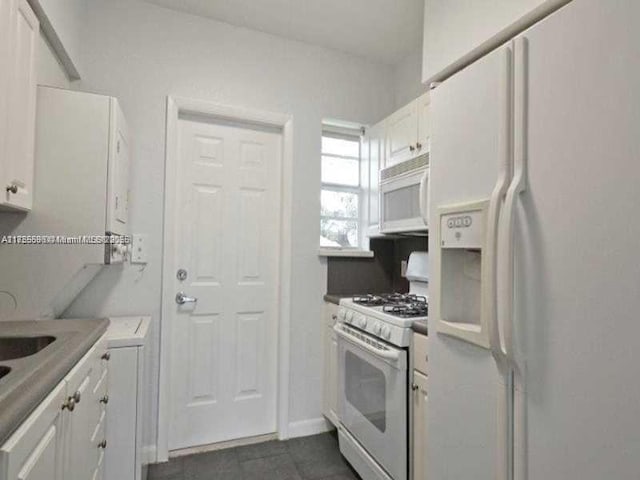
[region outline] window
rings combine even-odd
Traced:
[[[322,180],[321,201],[321,223],[320,248],[360,248],[360,227],[361,195],[360,170],[361,166],[360,149],[360,132],[356,130],[338,133],[332,130],[325,129],[322,136],[321,161]]]

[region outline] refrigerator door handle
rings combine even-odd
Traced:
[[[488,215],[487,257],[486,298],[487,318],[490,349],[500,371],[504,374],[508,371],[507,360],[503,345],[498,318],[498,299],[501,295],[498,291],[498,248],[501,205],[507,192],[511,178],[512,138],[512,71],[513,53],[511,47],[505,47],[503,51],[503,59],[501,76],[500,125],[498,178],[491,196]]]
[[[498,274],[500,289],[498,296],[498,310],[504,321],[504,346],[507,359],[512,368],[517,367],[514,355],[513,341],[514,319],[513,305],[514,291],[514,238],[515,208],[518,197],[526,188],[526,175],[527,167],[525,134],[526,130],[526,57],[527,47],[526,38],[521,38],[513,42],[518,66],[514,69],[514,120],[513,153],[514,157],[513,178],[505,196],[503,220],[498,237],[502,247],[499,253],[498,264],[500,268]]]

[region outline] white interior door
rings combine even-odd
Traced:
[[[177,201],[175,207],[175,266],[187,272],[184,281],[174,275],[175,293],[182,292],[198,301],[176,306],[172,320],[171,385],[172,407],[169,446],[171,450],[275,432],[276,426],[278,295],[282,134],[278,132],[184,119],[179,122],[179,163],[176,181]]]

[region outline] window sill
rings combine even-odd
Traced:
[[[319,257],[345,257],[368,258],[374,258],[374,253],[373,251],[357,249],[349,249],[327,248],[319,248],[318,253]]]

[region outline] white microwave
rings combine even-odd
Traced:
[[[428,200],[429,178],[429,154],[427,153],[410,160],[380,170],[380,233],[399,233],[422,232],[428,231]]]

